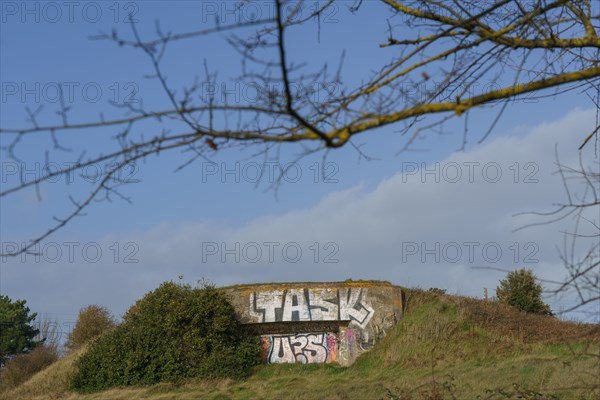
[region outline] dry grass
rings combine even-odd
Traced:
[[[6,391],[18,386],[39,372],[58,360],[58,354],[56,346],[50,345],[38,344],[31,352],[20,354],[10,360],[0,371],[0,391]]]
[[[501,335],[506,335],[527,343],[547,343],[552,344],[586,342],[600,342],[600,325],[595,325],[561,321],[553,317],[526,313],[498,302],[488,301],[483,301],[465,297],[451,297],[450,300],[457,304],[461,318]]]
[[[597,377],[600,370],[599,326],[562,322],[551,318],[528,315],[495,303],[416,290],[409,292],[405,317],[398,327],[348,369],[333,365],[272,365],[258,367],[250,378],[244,381],[191,381],[181,385],[163,384],[145,387],[118,388],[90,395],[79,395],[66,390],[66,382],[73,369],[72,363],[77,354],[72,354],[36,376],[2,399],[128,400],[139,399],[165,400],[220,399],[394,399],[409,400],[424,399],[439,400],[452,398],[450,392],[458,399],[497,399],[518,398],[520,392],[540,392],[540,396],[521,394],[520,398],[600,400],[600,387]]]
[[[68,381],[74,370],[74,362],[79,355],[85,350],[85,346],[79,350],[74,351],[69,354],[35,375],[14,389],[0,393],[0,399],[4,400],[23,399],[53,399],[62,398],[68,385]]]

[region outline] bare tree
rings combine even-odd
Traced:
[[[0,135],[9,141],[5,149],[8,156],[17,159],[17,149],[24,136],[48,135],[55,145],[45,158],[68,147],[66,132],[88,131],[114,139],[113,151],[98,154],[91,148],[67,166],[2,190],[0,196],[6,196],[28,188],[36,188],[57,176],[76,173],[91,165],[106,165],[101,178],[84,198],[69,198],[73,205],[72,213],[56,218],[56,224],[23,246],[4,255],[12,256],[33,251],[36,245],[80,215],[92,201],[116,196],[129,200],[119,192],[120,187],[131,182],[119,173],[148,156],[175,150],[183,152],[181,169],[198,159],[209,160],[214,153],[241,146],[256,146],[256,157],[268,157],[286,143],[300,143],[304,151],[300,157],[349,145],[355,148],[360,157],[365,157],[355,139],[360,135],[391,124],[399,127],[399,149],[406,150],[423,134],[452,118],[466,117],[471,108],[497,107],[497,116],[479,142],[485,140],[509,103],[520,96],[536,99],[576,91],[594,97],[600,90],[600,39],[598,35],[600,16],[592,1],[543,0],[533,1],[507,0],[486,0],[421,1],[380,0],[389,13],[380,23],[390,28],[379,44],[390,57],[381,65],[373,65],[373,74],[360,84],[343,79],[344,56],[340,58],[339,67],[332,69],[325,65],[313,71],[290,61],[294,50],[285,39],[289,33],[311,21],[319,20],[333,7],[347,7],[358,16],[373,3],[324,1],[307,13],[302,13],[308,1],[274,0],[275,13],[267,18],[225,25],[216,20],[213,27],[190,32],[166,33],[157,22],[156,36],[151,39],[143,38],[133,20],[130,32],[108,32],[95,37],[145,54],[153,71],[151,78],[159,82],[170,107],[161,110],[147,109],[141,104],[122,103],[114,105],[125,110],[124,117],[73,123],[69,118],[71,109],[63,103],[58,112],[60,123],[43,123],[40,110],[28,110],[30,126],[0,128]],[[205,64],[202,79],[196,79],[179,92],[172,87],[162,66],[169,44],[201,37],[224,33],[230,45],[240,54],[240,72],[236,82],[261,86],[262,94],[251,101],[233,103],[212,95],[198,95],[204,85],[214,83],[217,75]],[[417,94],[412,89],[426,81],[435,82],[435,90]],[[598,137],[597,128],[579,139],[581,147]],[[478,94],[477,84],[484,81],[497,83],[492,89]],[[398,37],[397,31],[405,32],[408,26],[414,37]],[[146,122],[153,122],[154,129],[149,134]],[[469,141],[466,122],[463,143]]]
[[[588,166],[584,162],[584,158],[580,150],[579,157],[579,164],[575,167],[561,163],[556,150],[556,163],[564,188],[566,201],[555,204],[548,212],[529,212],[516,214],[538,217],[536,222],[522,226],[516,230],[520,230],[539,225],[555,225],[562,221],[570,222],[571,228],[562,231],[564,240],[561,246],[557,246],[558,256],[565,268],[566,276],[563,281],[544,281],[552,287],[547,290],[552,295],[566,297],[573,301],[570,306],[560,310],[560,313],[567,313],[577,310],[588,313],[591,318],[598,318],[598,306],[600,306],[600,165],[597,156]]]

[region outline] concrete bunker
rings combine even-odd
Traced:
[[[337,282],[278,283],[245,285],[223,288],[236,310],[238,317],[246,329],[261,337],[263,363],[325,363],[336,362],[342,365],[351,365],[359,355],[373,347],[402,317],[403,307],[403,294],[401,288],[388,282],[378,281],[347,281]]]

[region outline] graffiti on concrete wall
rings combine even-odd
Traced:
[[[341,328],[338,333],[338,353],[340,357],[339,361],[342,362],[348,359],[354,359],[359,352],[359,349],[357,345],[357,337],[356,333],[353,329],[349,328]]]
[[[337,357],[337,336],[331,333],[312,333],[310,334],[282,335],[265,336],[261,338],[262,344],[262,354],[263,362],[268,363],[327,363],[335,361]]]
[[[307,289],[276,290],[264,292],[254,292],[250,294],[250,314],[259,322],[304,321],[321,321],[348,320],[364,329],[373,316],[374,310],[366,299],[367,289],[363,288],[311,288]]]

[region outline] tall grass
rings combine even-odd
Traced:
[[[52,345],[41,345],[37,346],[28,353],[19,354],[6,363],[6,364],[0,371],[0,390],[6,391],[18,386],[33,376],[53,363],[58,359],[58,352],[56,347]]]
[[[353,366],[346,368],[334,365],[264,365],[256,368],[247,380],[239,382],[228,380],[192,380],[181,383],[115,389],[84,396],[68,392],[66,383],[72,371],[73,354],[68,356],[35,376],[4,398],[13,400],[36,399],[132,400],[137,399],[165,400],[220,399],[369,399],[403,400],[486,399],[490,400],[513,399],[547,400],[552,399],[596,400],[600,398],[600,388],[597,377],[600,372],[600,330],[599,326],[565,322],[549,317],[527,315],[497,303],[416,290],[407,292],[406,312],[403,320],[378,343],[373,350],[361,356]]]

